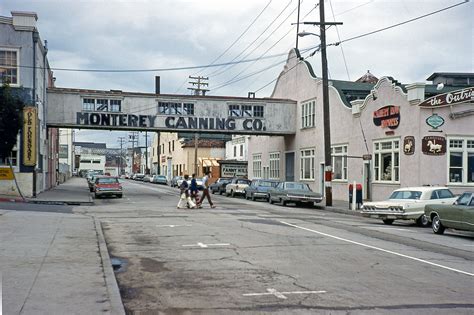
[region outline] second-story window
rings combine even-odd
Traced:
[[[94,99],[86,98],[84,99],[83,100],[83,105],[82,109],[85,111],[94,111],[95,109],[95,101]]]
[[[110,111],[113,112],[120,112],[121,110],[121,100],[110,100]]]
[[[229,116],[232,117],[241,117],[240,105],[229,105]]]
[[[18,77],[19,73],[18,66],[18,51],[14,50],[0,49],[0,84],[7,83],[14,85],[18,85],[19,83]]]
[[[108,111],[108,100],[106,99],[97,99],[96,102],[97,106],[96,107],[96,111]]]

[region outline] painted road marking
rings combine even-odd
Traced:
[[[210,244],[206,244],[199,242],[197,244],[183,245],[181,246],[186,247],[195,247],[197,246],[203,248],[208,248],[210,246],[228,246],[231,244],[227,243]]]
[[[286,295],[295,294],[319,294],[326,293],[326,291],[296,291],[280,292],[273,288],[267,288],[267,292],[263,293],[247,293],[242,295],[245,296],[256,296],[273,295],[276,297],[280,299],[287,299]]]
[[[190,227],[193,225],[155,225],[158,227],[172,227],[170,228],[179,227]]]
[[[392,254],[398,256],[414,260],[423,263],[434,266],[452,271],[470,276],[474,277],[474,273],[471,273],[457,269],[438,264],[425,260],[411,256],[406,255],[374,246],[358,242],[346,239],[332,235],[314,230],[307,228],[299,226],[283,221],[278,221],[281,223],[293,227],[314,233],[332,238],[346,242],[365,247],[384,252]]]

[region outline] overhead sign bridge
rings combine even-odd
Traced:
[[[173,95],[124,92],[115,90],[107,91],[57,88],[48,88],[47,125],[52,127],[88,129],[127,130],[177,132],[195,132],[241,134],[282,135],[294,134],[296,130],[296,101],[280,99],[264,98],[252,98],[208,96]]]

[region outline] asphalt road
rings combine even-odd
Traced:
[[[381,221],[334,213],[312,208],[285,207],[262,202],[212,195],[217,208],[211,210],[205,201],[203,209],[176,209],[178,190],[170,187],[130,181],[125,181],[123,199],[99,199],[94,206],[74,208],[74,212],[94,215],[101,219],[110,255],[121,259],[124,263],[116,274],[125,308],[129,312],[173,314],[388,314],[472,314],[474,310],[474,233],[447,231],[446,235],[434,235],[430,228],[420,228],[410,223],[395,223],[391,226],[383,225]]]

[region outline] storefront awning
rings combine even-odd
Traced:
[[[217,159],[213,158],[200,158],[198,159],[200,164],[205,167],[210,167],[214,166],[219,167],[219,164]]]

